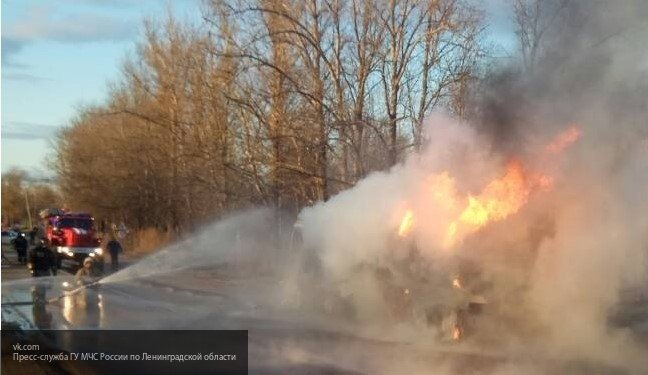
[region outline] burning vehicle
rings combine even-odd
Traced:
[[[94,223],[94,219],[89,213],[76,213],[66,212],[60,209],[47,209],[40,212],[45,230],[45,238],[48,244],[57,257],[57,265],[60,269],[64,260],[72,262],[77,266],[83,264],[84,259],[88,257],[92,258],[100,271],[103,271],[103,250],[100,246],[101,242],[97,234]]]
[[[515,158],[504,164],[504,171],[487,180],[475,193],[461,189],[451,170],[432,173],[417,181],[412,193],[391,208],[393,217],[385,224],[377,221],[374,225],[383,225],[384,231],[364,231],[375,235],[359,240],[342,236],[333,249],[318,251],[321,263],[336,262],[331,268],[340,268],[340,262],[350,263],[343,275],[327,275],[325,264],[316,272],[312,271],[312,251],[307,243],[303,247],[304,269],[315,285],[334,285],[333,290],[324,291],[323,308],[327,313],[341,315],[353,320],[410,324],[428,329],[440,340],[454,342],[472,338],[478,340],[496,338],[501,327],[510,327],[522,334],[533,325],[525,314],[524,294],[528,287],[530,271],[522,261],[514,267],[500,267],[506,262],[524,257],[505,248],[496,249],[491,253],[474,250],[486,247],[478,242],[488,237],[488,230],[499,223],[505,225],[537,195],[550,192],[555,184],[550,168],[544,167],[552,164],[561,152],[579,139],[582,133],[579,127],[572,125],[539,150],[533,164]],[[302,235],[300,223],[296,237],[315,237],[314,243],[325,243],[331,240],[315,232]],[[373,248],[359,251],[354,259],[344,250],[353,251],[355,244],[370,244]],[[318,281],[320,277],[331,277],[327,282]],[[517,272],[514,279],[509,272]],[[331,255],[337,252],[340,258]],[[497,246],[518,246],[513,244]]]
[[[398,251],[404,250],[407,254],[402,257],[391,257],[371,262],[364,262],[354,267],[350,277],[337,283],[336,288],[324,301],[324,310],[330,314],[342,315],[351,320],[362,320],[385,321],[396,324],[410,324],[423,329],[429,329],[436,339],[446,342],[460,341],[473,335],[479,328],[480,324],[489,311],[487,294],[492,291],[492,283],[485,279],[476,265],[465,259],[458,257],[438,260],[437,264],[422,257],[414,242],[396,239],[392,245]],[[370,290],[376,291],[375,295],[371,296]]]

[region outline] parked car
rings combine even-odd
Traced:
[[[18,234],[16,231],[10,230],[3,230],[1,233],[1,241],[2,245],[9,245],[11,244],[13,240],[17,238]]]

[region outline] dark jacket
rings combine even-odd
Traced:
[[[47,247],[43,245],[39,245],[30,251],[29,261],[31,265],[32,270],[37,277],[43,274],[49,273],[50,268],[55,276],[56,274],[56,262],[55,257],[51,250]]]
[[[28,242],[26,238],[21,235],[19,235],[14,241],[14,246],[17,251],[26,251],[28,247]]]
[[[119,242],[115,240],[112,240],[108,242],[106,246],[110,254],[117,254],[121,252],[122,252],[122,248]]]

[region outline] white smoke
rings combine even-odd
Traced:
[[[521,344],[532,348],[543,355],[572,360],[592,360],[636,369],[642,362],[640,353],[646,349],[635,342],[627,330],[611,326],[607,321],[620,304],[620,292],[645,285],[648,249],[646,245],[648,209],[637,180],[645,181],[648,164],[648,150],[644,141],[629,143],[625,161],[610,168],[612,153],[591,147],[605,141],[596,130],[602,125],[600,119],[593,123],[577,122],[584,130],[583,138],[553,160],[538,160],[539,151],[531,149],[517,156],[534,168],[542,168],[554,178],[554,185],[551,192],[533,192],[526,207],[501,222],[492,223],[482,230],[469,236],[454,249],[444,249],[441,240],[451,218],[425,188],[428,177],[447,170],[456,180],[460,193],[478,193],[485,183],[503,173],[505,158],[492,151],[486,138],[475,132],[471,126],[437,114],[426,121],[429,143],[423,151],[387,172],[373,174],[349,190],[301,212],[305,248],[318,249],[329,283],[341,283],[356,276],[362,264],[381,266],[407,255],[398,253],[400,239],[395,235],[406,208],[413,207],[417,213],[413,237],[426,268],[427,282],[444,283],[453,271],[452,257],[456,256],[473,261],[494,287],[490,304],[508,323],[489,332],[505,340],[501,347],[519,351]],[[348,286],[358,308],[385,309],[381,286],[364,280]],[[540,145],[551,139],[552,133],[527,134],[528,145]],[[425,298],[452,304],[448,296],[431,289]],[[444,275],[435,280],[435,273]]]

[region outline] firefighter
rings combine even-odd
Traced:
[[[78,270],[75,276],[75,280],[78,285],[88,285],[93,283],[97,281],[99,277],[98,277],[97,273],[94,268],[94,261],[89,257],[84,259],[82,268]]]
[[[110,241],[107,243],[106,247],[110,254],[111,260],[111,270],[114,272],[118,270],[118,257],[119,255],[123,250],[121,245],[113,236]]]
[[[30,243],[30,245],[35,245],[35,241],[37,236],[38,231],[38,227],[36,226],[35,225],[29,233]]]
[[[19,233],[17,237],[14,241],[14,247],[17,253],[18,257],[18,262],[21,264],[26,264],[27,262],[27,250],[29,245],[24,233]]]
[[[57,272],[55,256],[46,244],[45,240],[40,240],[39,244],[31,250],[29,262],[29,267],[33,277],[48,276],[51,274],[55,276]]]

